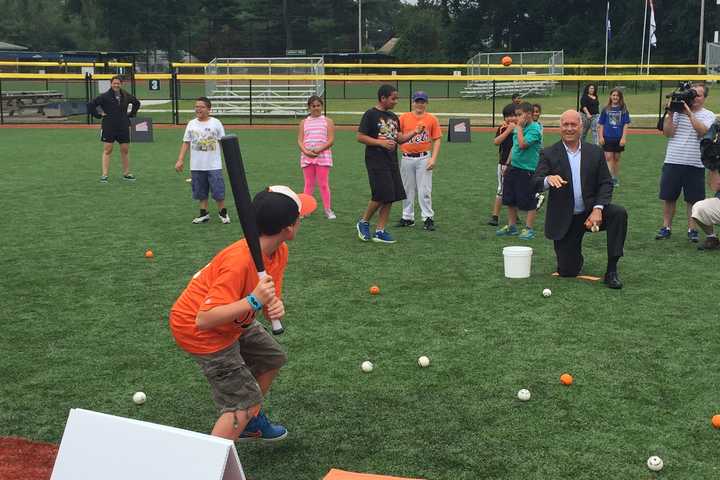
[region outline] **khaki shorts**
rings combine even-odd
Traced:
[[[258,322],[254,322],[245,331],[238,341],[221,351],[206,355],[193,355],[200,368],[210,384],[214,401],[221,413],[248,409],[263,402],[263,396],[261,390],[256,380],[256,376],[270,370],[281,368],[287,361],[287,356],[278,343]]]
[[[720,198],[714,197],[697,202],[693,206],[691,216],[706,226],[712,226],[720,223]]]

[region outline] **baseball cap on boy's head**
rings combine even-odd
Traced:
[[[263,235],[274,235],[278,233],[284,228],[294,224],[300,215],[304,216],[309,214],[316,208],[317,204],[313,197],[303,194],[298,195],[287,186],[271,186],[256,195],[253,200],[253,206],[259,231]]]
[[[423,91],[416,91],[412,96],[412,101],[414,102],[419,100],[422,101],[428,102],[429,98],[427,93]]]

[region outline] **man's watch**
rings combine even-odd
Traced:
[[[263,306],[263,305],[251,292],[246,298],[246,299],[253,309],[255,311],[259,311]]]

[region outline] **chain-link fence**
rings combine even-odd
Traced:
[[[491,127],[500,123],[502,108],[509,102],[512,91],[499,88],[500,83],[528,77],[504,75],[473,76],[473,80],[489,82],[488,95],[471,97],[462,95],[469,76],[441,75],[290,75],[238,74],[209,76],[201,73],[175,73],[170,74],[136,74],[126,82],[124,88],[135,93],[142,103],[140,115],[152,118],[155,123],[183,124],[194,117],[193,102],[200,96],[207,95],[208,80],[237,82],[247,86],[247,101],[243,109],[223,111],[214,105],[213,114],[227,124],[296,124],[306,115],[305,106],[309,91],[294,95],[301,105],[291,110],[278,103],[273,105],[259,95],[271,84],[276,91],[291,92],[296,82],[312,80],[320,83],[325,112],[339,125],[357,125],[364,111],[377,103],[377,91],[380,85],[387,83],[395,86],[399,91],[398,113],[411,109],[411,94],[420,89],[430,96],[429,109],[444,125],[453,117],[469,118],[473,126]],[[83,105],[109,87],[109,74],[84,75],[17,74],[0,72],[0,123],[93,123],[97,121],[86,114]],[[559,115],[565,110],[578,108],[580,96],[585,85],[592,83],[599,87],[601,107],[607,103],[607,93],[610,88],[622,88],[634,127],[653,128],[664,109],[665,95],[671,92],[681,80],[719,80],[719,75],[658,75],[644,76],[628,75],[610,76],[542,75],[540,79],[555,82],[555,87],[549,92],[527,92],[521,96],[524,101],[540,104],[543,112],[542,123],[550,127],[558,125]],[[713,94],[712,89],[706,107],[720,113],[720,94]]]

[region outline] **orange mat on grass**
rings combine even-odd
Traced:
[[[380,475],[349,472],[332,468],[322,480],[423,480],[421,479],[414,479],[397,477]]]

